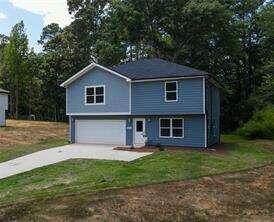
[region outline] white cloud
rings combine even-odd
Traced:
[[[1,12],[0,13],[0,20],[3,19],[7,18],[6,14],[5,14]]]
[[[16,7],[18,7],[34,13],[39,14],[43,16],[44,25],[47,25],[53,22],[58,24],[62,27],[69,25],[72,20],[71,15],[70,16],[68,12],[67,3],[66,5],[67,0],[8,0]]]

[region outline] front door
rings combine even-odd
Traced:
[[[134,146],[141,147],[139,146],[144,146],[145,144],[145,119],[143,118],[136,118],[138,119],[134,119]]]

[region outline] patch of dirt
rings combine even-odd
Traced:
[[[59,137],[60,138],[67,138],[68,132],[68,127],[66,123],[49,122],[41,121],[34,121],[12,120],[7,120],[7,127],[0,127],[0,148],[6,148],[15,146],[20,145],[27,145],[37,143],[49,138]]]
[[[204,177],[199,179],[128,188],[104,191],[96,193],[76,195],[23,204],[19,204],[0,209],[0,221],[9,221],[13,220],[20,221],[98,221],[188,221],[219,221],[223,222],[230,221],[273,221],[274,215],[274,165],[267,166],[247,171],[211,177]]]
[[[137,148],[125,147],[117,147],[113,149],[117,150],[120,150],[136,152],[158,152],[165,151],[174,153],[175,152],[199,152],[215,154],[227,154],[228,149],[227,148],[226,144],[222,143],[221,144],[215,145],[205,149],[206,148],[199,148],[181,147],[174,147],[162,146],[161,149],[159,147],[153,146],[149,146]]]

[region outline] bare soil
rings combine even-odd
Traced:
[[[0,127],[0,149],[4,147],[4,148],[13,147],[19,145],[28,145],[38,143],[49,138],[66,138],[68,134],[68,125],[65,123],[55,122],[35,121],[13,120],[7,120],[7,127]]]
[[[247,171],[221,175],[212,177],[204,177],[199,179],[128,188],[104,191],[98,193],[82,194],[40,201],[35,203],[26,203],[5,207],[0,209],[0,221],[52,221],[56,222],[61,221],[132,221],[136,222],[141,221],[219,221],[223,222],[230,221],[274,221],[274,164],[263,167]]]
[[[164,150],[170,152],[202,152],[216,154],[226,154],[228,150],[226,146],[226,144],[222,143],[217,145],[216,145],[206,148],[199,148],[181,147],[173,147],[163,146],[159,148],[160,147],[153,146],[149,146],[137,148],[125,147],[118,147],[114,149],[119,150],[120,150],[136,152],[159,152]]]

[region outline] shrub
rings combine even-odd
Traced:
[[[160,143],[157,143],[156,146],[159,150],[160,151],[164,151],[164,149]]]
[[[274,139],[274,106],[267,106],[267,107],[255,113],[254,114],[250,120],[237,130],[237,133],[242,136],[249,138],[257,138],[270,139]]]
[[[159,147],[159,151],[164,151],[165,149],[163,147]]]

